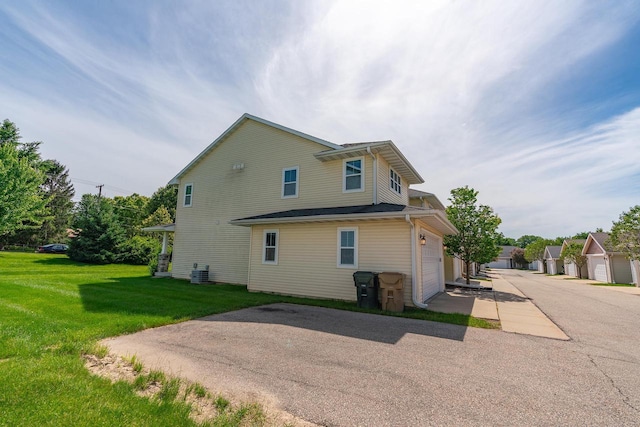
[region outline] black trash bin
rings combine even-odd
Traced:
[[[358,271],[353,274],[354,282],[357,292],[357,303],[358,307],[375,309],[379,308],[378,303],[378,278],[376,272]]]

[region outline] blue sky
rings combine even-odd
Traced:
[[[448,1],[289,1],[117,1],[111,2],[9,1],[0,3],[0,115],[17,123],[25,141],[42,140],[42,153],[67,165],[78,193],[96,192],[95,184],[105,184],[105,195],[150,194],[168,181],[244,112],[338,143],[392,139],[427,181],[416,188],[435,193],[446,205],[450,190],[467,184],[479,191],[480,202],[492,206],[503,220],[500,230],[514,238],[527,233],[553,237],[609,227],[619,214],[640,202],[640,2]]]

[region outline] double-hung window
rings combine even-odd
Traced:
[[[188,207],[192,206],[193,190],[193,185],[194,184],[190,183],[185,185],[184,196],[183,205],[184,207]]]
[[[298,198],[299,169],[296,165],[296,167],[284,168],[282,174],[282,198]]]
[[[364,158],[355,158],[357,159],[344,160],[343,167],[343,192],[349,192],[364,191]]]
[[[390,169],[390,189],[398,194],[401,194],[401,179],[400,175],[396,173],[393,169]]]
[[[358,251],[357,247],[358,237],[358,228],[338,228],[338,248],[337,263],[338,267],[349,268],[357,268],[358,260]]]
[[[278,245],[279,235],[278,230],[264,230],[263,247],[263,264],[278,264]]]

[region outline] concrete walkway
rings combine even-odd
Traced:
[[[508,281],[498,274],[491,272],[493,291],[483,291],[460,289],[451,290],[438,295],[428,303],[428,309],[436,312],[459,313],[492,320],[499,320],[503,331],[536,336],[561,340],[569,340],[568,336],[559,328],[522,293]]]

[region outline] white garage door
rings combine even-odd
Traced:
[[[568,263],[570,264],[565,264],[565,267],[567,271],[567,275],[574,277],[577,277],[576,265],[573,263]]]
[[[592,279],[601,282],[607,282],[607,276],[605,263],[604,258],[598,257],[590,257],[591,265]]]
[[[441,239],[436,236],[429,233],[425,230],[420,231],[426,238],[426,244],[422,246],[422,302],[437,294],[441,289],[441,270],[440,272],[442,246]]]

